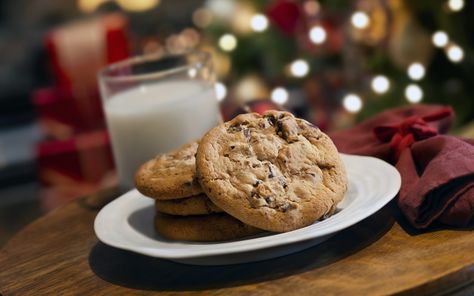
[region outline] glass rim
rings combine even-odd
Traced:
[[[190,70],[190,69],[199,67],[209,62],[211,57],[210,53],[203,51],[193,50],[180,53],[161,52],[130,57],[126,59],[110,64],[98,71],[97,76],[99,80],[104,80],[107,82],[135,82],[145,80],[157,79]],[[195,55],[198,57],[198,61],[167,69],[155,71],[143,74],[123,74],[115,76],[109,74],[113,71],[127,66],[146,63],[146,62],[155,61],[169,57],[189,56],[190,55]]]

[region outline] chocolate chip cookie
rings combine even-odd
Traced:
[[[204,215],[214,213],[224,212],[219,208],[204,194],[194,196],[180,199],[168,200],[155,200],[155,207],[156,211],[167,214],[174,215],[184,216],[193,215]]]
[[[155,228],[160,235],[168,239],[192,241],[218,241],[235,239],[257,234],[263,231],[245,224],[229,215],[224,213],[196,216],[175,216],[157,213],[155,217]]]
[[[143,194],[149,197],[161,200],[165,200],[183,198],[200,194],[202,190],[196,178],[195,161],[195,154],[198,146],[198,142],[194,142],[185,145],[176,150],[158,156],[142,165],[137,172],[135,176],[135,184],[137,189]]]
[[[309,225],[334,213],[337,203],[342,200],[347,188],[347,182],[345,170],[336,148],[328,136],[307,121],[296,118],[291,113],[276,111],[269,111],[262,115],[254,113],[240,115],[233,119],[210,130],[201,140],[196,155],[197,172],[200,183],[207,196],[221,209],[245,223],[265,230],[279,232],[289,231]]]

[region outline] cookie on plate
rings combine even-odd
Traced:
[[[328,136],[313,125],[304,120],[296,118],[290,113],[278,111],[268,111],[263,116],[256,113],[242,114],[230,121],[213,128],[202,138],[198,148],[196,158],[197,172],[202,188],[209,198],[221,209],[245,223],[265,230],[279,232],[289,231],[309,225],[334,213],[337,203],[342,200],[347,188],[347,182],[345,170],[336,148]]]
[[[195,241],[219,241],[235,239],[253,235],[260,233],[262,230],[253,227],[245,224],[229,215],[224,213],[196,216],[176,216],[159,213],[156,213],[155,220],[155,228],[160,235],[168,239],[176,240]]]
[[[149,197],[161,200],[175,199],[188,197],[200,194],[202,190],[196,178],[195,161],[195,154],[198,146],[198,142],[194,142],[185,145],[175,150],[165,154],[160,155],[142,165],[138,170],[135,176],[135,185],[139,192]]]
[[[194,196],[180,199],[168,200],[155,200],[155,207],[156,211],[167,214],[172,215],[184,216],[193,215],[203,215],[224,212],[219,208],[204,194]]]

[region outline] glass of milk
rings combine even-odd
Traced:
[[[159,154],[167,152],[189,142],[201,138],[209,129],[222,122],[219,107],[214,88],[214,75],[212,68],[210,55],[203,52],[192,52],[180,55],[156,54],[132,58],[109,66],[101,71],[98,76],[102,100],[108,128],[111,138],[113,153],[118,172],[120,185],[125,188],[134,188],[134,174],[140,165]]]

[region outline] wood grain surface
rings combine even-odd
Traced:
[[[265,295],[281,294],[286,295],[381,295],[394,294],[437,295],[443,294],[466,295],[474,292],[474,236],[472,230],[441,230],[420,234],[405,226],[393,205],[389,205],[369,218],[339,233],[324,243],[298,253],[266,261],[228,266],[192,266],[144,256],[113,248],[99,242],[93,232],[93,222],[100,206],[108,200],[107,195],[99,195],[92,198],[79,200],[54,211],[26,227],[5,245],[0,254],[0,294],[6,295],[175,295],[178,290],[186,294],[246,295],[252,294]]]

